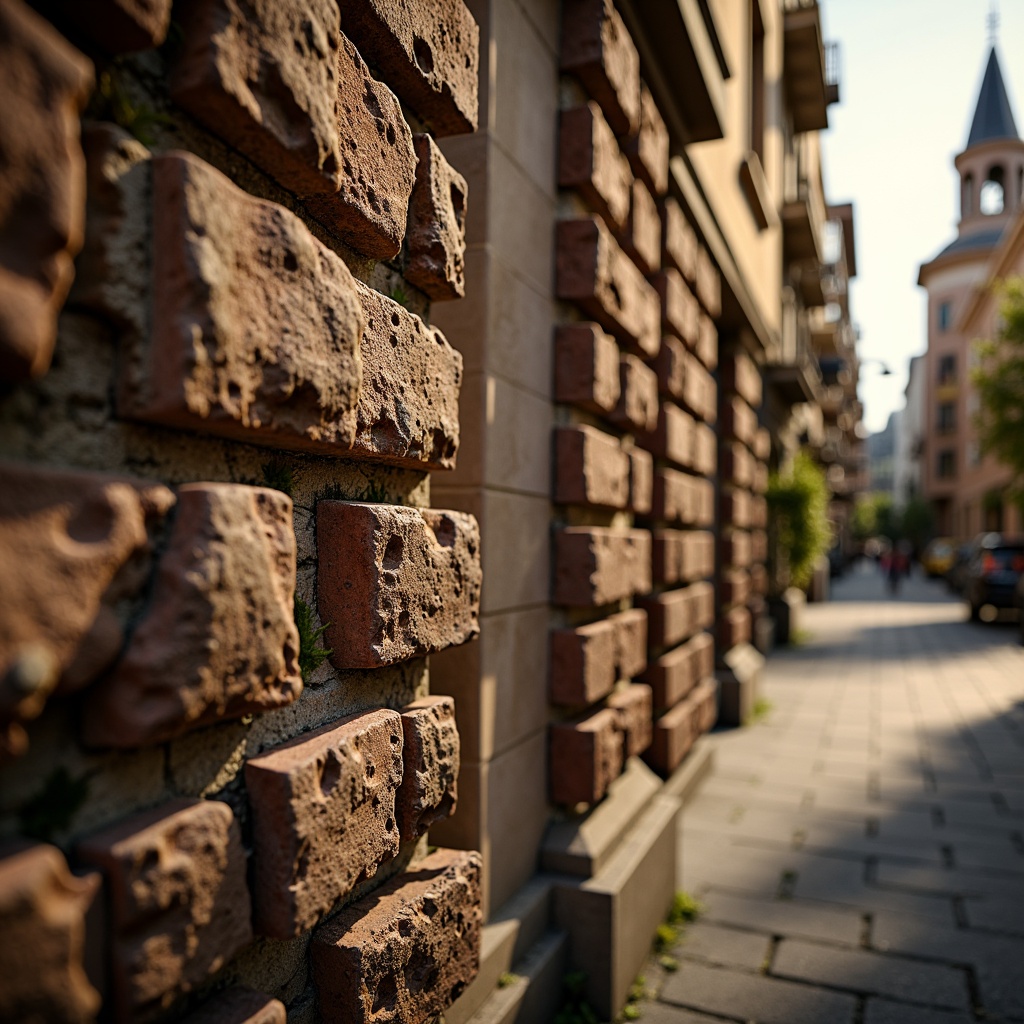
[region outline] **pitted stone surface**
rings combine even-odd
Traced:
[[[182,1021],[182,1024],[286,1024],[287,1012],[283,1003],[262,993],[242,988],[232,988],[214,997]]]
[[[100,1006],[100,996],[90,982],[83,967],[86,939],[85,914],[97,894],[99,875],[79,879],[71,875],[61,851],[49,845],[11,841],[0,847],[0,974],[0,1018],[6,1021],[66,1022],[70,1024],[90,1024]]]
[[[653,514],[655,518],[684,525],[692,525],[698,521],[700,494],[697,478],[673,469],[667,468],[655,471],[653,506]]]
[[[652,510],[653,494],[653,483],[654,469],[653,458],[649,452],[637,447],[632,447],[628,451],[630,462],[630,487],[628,509],[640,515],[647,515]]]
[[[703,676],[703,654],[705,634],[699,634],[683,644],[667,652],[649,664],[643,678],[652,687],[654,707],[660,709],[672,708],[689,693]]]
[[[428,327],[422,320],[395,301],[359,283],[357,288],[366,324],[362,342],[362,385],[359,397],[355,437],[351,455],[418,469],[454,469],[459,443],[458,401],[462,378],[463,359],[437,328]]]
[[[637,683],[616,692],[608,700],[608,706],[619,715],[619,726],[624,738],[624,758],[641,754],[650,746],[652,739],[652,692],[649,686]]]
[[[668,187],[670,143],[668,130],[649,90],[645,84],[641,82],[640,105],[640,126],[638,132],[625,141],[625,150],[636,174],[644,179],[656,196],[664,195]]]
[[[631,196],[630,213],[627,228],[621,235],[623,246],[645,274],[653,274],[661,265],[661,220],[657,205],[647,185],[639,178],[633,182],[630,190]]]
[[[354,437],[361,376],[360,342],[364,321],[353,278],[339,257],[316,240],[297,217],[280,206],[248,196],[212,167],[188,154],[172,153],[153,158],[153,259],[154,303],[151,339],[135,363],[123,367],[119,403],[132,417],[256,443],[337,455],[348,451]]]
[[[699,307],[696,298],[687,286],[681,274],[671,266],[657,274],[654,279],[661,301],[662,325],[667,332],[674,335],[691,347],[695,346],[698,340],[699,316]]]
[[[317,504],[318,588],[320,619],[329,625],[325,635],[333,664],[339,668],[373,668],[419,656],[470,640],[479,633],[478,619],[481,583],[479,526],[473,516],[460,512],[409,508],[379,504],[323,501]]]
[[[144,1019],[165,1010],[182,994],[196,988],[252,939],[249,893],[246,884],[246,865],[240,829],[228,805],[219,801],[177,800],[129,818],[77,844],[77,859],[103,869],[107,881],[113,938],[111,979],[115,1018],[120,1021]]]
[[[433,0],[429,5],[413,0],[347,0],[342,5],[342,29],[408,105],[429,125],[435,135],[444,136],[475,131],[478,121],[479,27],[463,0]]]
[[[163,741],[210,723],[285,706],[302,694],[302,680],[298,665],[299,639],[293,616],[296,557],[291,498],[279,491],[233,484],[187,484],[178,491],[178,507],[168,547],[160,561],[151,603],[115,670],[101,682],[85,707],[84,735],[90,745],[132,747]]]
[[[329,912],[337,900],[398,853],[400,840],[395,811],[395,797],[403,776],[403,729],[399,714],[384,709],[353,715],[300,736],[246,762],[245,774],[254,824],[253,891],[256,932],[279,939],[290,938],[313,926]]]
[[[630,471],[630,457],[620,446],[616,438],[587,425],[559,427],[555,429],[555,501],[564,503],[599,506],[617,509],[625,508],[629,499]]]
[[[477,852],[440,849],[339,914],[315,934],[311,947],[312,972],[325,1024],[361,1024],[422,1021],[448,1008],[475,977],[479,968],[482,926],[481,857]]]
[[[79,140],[79,116],[92,89],[92,65],[38,15],[19,0],[7,0],[0,9],[0,93],[4,98],[4,113],[0,121],[0,380],[17,381],[43,374],[50,366],[59,312],[74,276],[73,258],[82,246],[85,215],[85,168]]]
[[[460,742],[456,724],[454,699],[446,696],[428,696],[405,706],[402,712],[404,774],[396,799],[396,808],[400,834],[403,841],[415,839],[427,832],[430,827],[455,813],[457,802],[457,785],[460,763]]]
[[[650,589],[650,534],[644,530],[622,530],[605,527],[568,527],[555,532],[553,602],[560,605],[591,607],[610,603]]]
[[[465,290],[465,233],[468,187],[465,178],[452,167],[429,135],[418,134],[413,137],[417,156],[416,178],[411,201],[409,231],[407,242],[408,260],[404,276],[437,302],[464,297]]]
[[[657,429],[659,414],[657,374],[637,356],[627,353],[620,356],[620,395],[618,404],[609,418],[617,424],[640,433],[651,433]]]
[[[657,430],[644,439],[644,443],[654,454],[673,462],[685,468],[695,468],[697,426],[692,416],[679,407],[669,402],[664,402],[660,407]]]
[[[623,739],[618,711],[606,706],[575,721],[552,724],[549,731],[549,766],[550,794],[553,802],[570,806],[581,803],[594,804],[604,796],[610,784],[621,774],[624,762]]]
[[[160,46],[165,40],[170,23],[172,0],[57,0],[56,6],[47,4],[47,8],[59,13],[60,17],[69,19],[107,52],[117,54],[145,50]]]
[[[613,627],[615,638],[615,662],[620,678],[631,679],[643,671],[647,661],[647,616],[644,610],[637,608],[632,608],[609,617],[608,621]]]
[[[680,205],[673,197],[666,197],[661,205],[663,224],[662,236],[663,244],[663,255],[666,263],[676,268],[688,282],[693,283],[696,277],[698,243],[696,235]]]
[[[604,217],[608,225],[614,229],[625,228],[629,215],[633,177],[627,160],[620,150],[615,136],[596,103],[589,103],[561,112],[559,132],[559,186],[573,188]]]
[[[599,414],[607,414],[615,409],[620,395],[619,351],[615,341],[595,323],[566,324],[557,328],[555,342],[555,401],[572,404]]]
[[[556,288],[558,297],[576,303],[624,344],[643,356],[655,356],[660,344],[660,303],[657,293],[644,277],[641,271],[618,245],[609,231],[596,217],[559,221],[557,228],[557,249]]]
[[[697,705],[688,699],[680,702],[654,722],[652,743],[647,756],[649,763],[661,774],[668,775],[682,762],[700,733],[700,717]]]
[[[591,704],[610,693],[614,687],[617,675],[618,632],[610,618],[601,620],[570,629],[553,630],[550,640],[550,698],[552,703],[560,706],[577,707]]]
[[[672,646],[687,638],[701,625],[700,616],[703,609],[702,602],[704,593],[703,584],[695,584],[685,588],[667,591],[650,597],[642,597],[637,600],[648,614],[649,632],[649,641],[652,647],[657,648]]]

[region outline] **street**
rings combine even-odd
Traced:
[[[642,1019],[652,1024],[688,1024],[718,1020],[784,1024],[921,1024],[1024,1020],[1024,654],[1015,625],[975,626],[941,583],[916,577],[890,598],[877,571],[865,563],[835,584],[830,602],[806,607],[797,646],[773,653],[765,670],[761,714],[749,727],[712,734],[716,766],[681,816],[680,886],[703,903],[703,911],[661,965],[653,959],[645,980],[654,1000],[642,1005]]]

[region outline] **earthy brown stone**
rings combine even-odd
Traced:
[[[629,757],[641,754],[650,746],[652,737],[652,713],[653,709],[652,692],[649,686],[637,683],[616,692],[608,700],[607,705],[619,715],[619,726],[624,738],[624,756]]]
[[[689,475],[670,468],[655,470],[652,514],[657,519],[690,526],[697,521],[698,503],[697,479]]]
[[[711,370],[716,369],[718,362],[718,336],[717,329],[712,319],[702,312],[698,319],[698,334],[695,351],[704,366]]]
[[[705,634],[699,634],[685,643],[663,654],[649,664],[643,678],[652,687],[654,708],[663,709],[672,707],[685,697],[694,687],[701,677],[701,649],[697,644]]]
[[[114,671],[101,682],[85,707],[84,736],[89,745],[133,747],[164,741],[201,726],[287,705],[302,693],[302,678],[298,667],[299,637],[293,617],[296,558],[291,499],[280,491],[225,483],[185,484],[178,492],[178,506],[168,547],[160,561],[149,606]]]
[[[705,476],[713,476],[717,467],[717,447],[718,437],[714,429],[706,424],[699,423],[695,424],[693,453],[693,467],[695,472]]]
[[[636,601],[648,614],[649,642],[652,648],[661,648],[674,646],[692,635],[697,627],[697,602],[699,595],[696,588],[701,585],[695,584],[689,587],[666,591],[656,595],[640,597]]]
[[[751,537],[749,533],[744,531],[733,530],[720,539],[721,560],[723,565],[731,565],[741,568],[746,568],[750,566],[752,561],[752,552]]]
[[[171,0],[56,0],[56,4],[48,3],[45,9],[70,22],[108,53],[117,54],[139,51],[158,47],[164,42],[170,24]]]
[[[696,510],[695,521],[695,526],[707,528],[714,525],[716,516],[715,493],[715,485],[714,480],[697,478],[694,484],[695,506]]]
[[[696,235],[678,202],[673,197],[668,197],[661,203],[662,219],[663,256],[666,263],[676,268],[688,282],[693,283],[696,277],[698,243]]]
[[[642,672],[647,662],[647,613],[640,608],[632,608],[609,617],[607,621],[613,626],[615,644],[615,662],[620,678],[631,679]]]
[[[707,532],[700,532],[694,531],[687,534],[684,565],[684,579],[692,581],[712,574],[714,570],[714,534]]]
[[[682,401],[685,397],[690,363],[693,358],[680,340],[670,335],[662,337],[662,343],[658,353],[652,364],[658,376],[659,390],[662,395]]]
[[[766,427],[761,427],[757,432],[752,445],[752,449],[756,457],[763,462],[769,458],[771,453],[771,437],[770,433]]]
[[[718,715],[718,681],[713,678],[707,678],[695,690],[689,699],[696,709],[695,713],[697,729],[700,734],[706,733],[715,725]]]
[[[721,600],[724,605],[741,604],[746,602],[751,592],[751,581],[750,574],[743,570],[733,569],[722,572],[719,584]]]
[[[675,584],[685,579],[684,572],[685,552],[688,533],[671,529],[654,530],[652,537],[652,579],[657,584]]]
[[[699,309],[696,299],[687,286],[681,274],[670,266],[656,275],[653,279],[661,300],[661,321],[664,329],[692,347],[696,344],[698,336],[698,323]]]
[[[640,124],[638,132],[626,140],[624,148],[635,173],[644,179],[656,196],[662,196],[668,189],[670,146],[669,133],[662,117],[647,86],[641,82],[640,103]]]
[[[197,1010],[183,1019],[182,1024],[286,1024],[287,1012],[283,1003],[262,993],[242,988],[233,988],[219,994],[204,1004]]]
[[[627,429],[631,429],[640,433],[651,433],[656,429],[659,413],[657,374],[637,356],[627,353],[620,356],[620,391],[619,402],[609,419]]]
[[[712,319],[717,318],[721,312],[721,286],[719,273],[710,255],[703,246],[698,247],[695,286],[696,294],[703,308]]]
[[[463,370],[463,358],[438,329],[428,326],[417,316],[395,301],[359,283],[357,287],[366,325],[362,341],[362,385],[359,397],[355,438],[350,455],[412,468],[433,470],[454,468],[459,444],[458,402]]]
[[[337,900],[398,853],[400,840],[394,800],[403,777],[403,731],[401,717],[394,711],[383,709],[346,717],[291,740],[246,762],[245,775],[253,821],[253,875],[254,921],[257,933],[281,939],[300,934],[326,916]]]
[[[595,102],[588,103],[560,113],[558,185],[574,189],[602,216],[611,229],[620,229],[626,226],[629,217],[633,176],[627,160],[620,150],[614,134]]]
[[[434,0],[429,5],[413,0],[347,0],[342,5],[342,29],[401,97],[439,137],[475,131],[478,119],[479,28],[463,0]]]
[[[658,207],[647,186],[643,181],[637,180],[632,183],[630,213],[626,229],[620,236],[625,249],[645,274],[651,274],[658,270],[661,263],[661,222]]]
[[[751,589],[755,595],[766,596],[768,589],[769,579],[767,569],[764,565],[757,565],[750,568]]]
[[[719,615],[718,622],[718,641],[721,649],[725,652],[741,643],[749,642],[751,638],[751,619],[749,610],[744,607],[737,607]]]
[[[555,478],[554,497],[556,502],[596,506],[617,509],[625,508],[629,500],[630,459],[616,438],[587,425],[555,428]]]
[[[654,722],[652,744],[647,754],[647,760],[660,774],[667,775],[674,771],[683,760],[700,733],[698,707],[691,700],[683,700]]]
[[[111,983],[115,1019],[119,1021],[146,1019],[166,1009],[182,994],[196,988],[231,959],[234,953],[251,941],[250,900],[246,882],[246,861],[239,827],[227,803],[202,800],[175,800],[127,819],[80,842],[75,851],[79,861],[100,867],[106,875],[112,936]]]
[[[653,459],[650,453],[640,448],[635,447],[628,450],[630,462],[630,484],[628,508],[637,514],[646,515],[651,511],[653,498]]]
[[[650,589],[650,534],[643,530],[622,530],[604,527],[568,527],[555,532],[554,558],[553,600],[555,604],[587,607],[605,605]]]
[[[654,356],[660,344],[660,303],[657,294],[638,268],[618,245],[607,228],[596,217],[559,221],[557,229],[556,291],[559,298],[575,302],[624,344],[640,355]]]
[[[746,491],[731,491],[727,493],[722,493],[720,497],[720,520],[723,525],[728,524],[742,528],[748,528],[753,525],[751,521],[749,495]]]
[[[753,481],[754,465],[754,460],[748,449],[736,442],[726,442],[721,445],[719,468],[722,480],[743,488],[749,487]]]
[[[324,637],[333,650],[331,661],[337,668],[373,668],[424,655],[474,638],[479,632],[478,618],[481,584],[479,527],[474,517],[465,513],[366,503],[322,501],[317,504],[318,592],[320,620],[329,624]]]
[[[661,403],[657,429],[651,434],[646,436],[643,443],[655,454],[686,468],[692,468],[695,463],[695,435],[696,425],[692,416],[677,406],[669,402]]]
[[[767,500],[762,496],[751,496],[749,501],[750,507],[750,522],[753,527],[763,529],[767,528]]]
[[[73,258],[82,246],[85,216],[85,167],[79,140],[79,117],[92,87],[92,67],[88,60],[56,33],[46,21],[18,0],[7,0],[0,8],[0,94],[4,99],[4,112],[0,122],[0,380],[17,381],[42,375],[49,367],[56,335],[57,317],[74,276]]]
[[[409,232],[407,239],[408,262],[405,269],[405,277],[436,301],[459,299],[465,294],[465,231],[468,188],[465,178],[452,167],[429,135],[418,134],[413,137],[417,155],[416,180],[411,198]]]
[[[639,128],[641,119],[640,98],[639,55],[621,18],[610,0],[568,0],[562,7],[561,69],[578,77],[592,98],[600,104],[610,125],[618,135],[634,134]]]
[[[685,405],[707,422],[714,423],[717,419],[717,386],[711,374],[694,354],[686,353],[686,367],[682,398]]]
[[[402,782],[396,798],[396,810],[401,839],[406,842],[425,834],[432,825],[449,817],[455,812],[457,804],[457,785],[460,763],[460,741],[455,718],[455,701],[448,696],[429,696],[404,706],[401,716],[404,740],[403,755],[404,768]]]
[[[313,979],[318,991],[321,1017],[325,1024],[376,1024],[424,1021],[449,1007],[478,973],[482,930],[481,857],[477,852],[440,849],[361,900],[346,908],[314,935],[310,950]]]
[[[22,753],[28,741],[21,723],[37,716],[53,689],[76,690],[90,682],[115,659],[123,643],[123,629],[115,608],[119,601],[138,592],[147,578],[151,545],[149,531],[174,505],[174,495],[161,485],[109,475],[0,463],[0,562],[5,568],[0,580],[0,755]]]
[[[723,399],[721,413],[720,431],[723,436],[734,438],[747,446],[752,445],[758,429],[757,415],[746,402],[736,395]]]
[[[600,414],[607,414],[616,408],[620,394],[619,350],[613,339],[593,323],[559,325],[555,339],[555,381],[554,388],[556,401],[575,405]]]
[[[752,559],[756,562],[764,562],[767,558],[767,536],[764,530],[754,530],[751,534],[751,553]]]
[[[714,586],[709,582],[693,583],[688,589],[693,603],[695,620],[697,629],[703,629],[711,627],[715,623]]]
[[[755,409],[760,406],[762,397],[762,381],[756,365],[745,352],[737,352],[723,358],[719,378],[724,393],[735,392]]]
[[[705,679],[713,674],[715,662],[714,647],[714,639],[710,633],[699,633],[689,641],[693,651],[693,657],[699,679]]]
[[[153,312],[151,336],[136,360],[122,368],[119,406],[135,418],[256,443],[337,455],[348,451],[354,437],[362,368],[359,350],[364,321],[353,277],[339,257],[316,240],[296,216],[278,205],[248,196],[217,171],[190,154],[174,153],[153,157]]]
[[[617,632],[610,618],[570,629],[555,630],[551,633],[550,650],[550,699],[553,704],[569,707],[576,707],[592,704],[612,691],[617,678]]]
[[[568,805],[597,803],[606,793],[609,785],[621,774],[624,760],[623,739],[618,711],[605,706],[573,722],[555,723],[549,728],[549,764],[550,796],[554,803]]]
[[[69,1024],[90,1024],[100,1006],[100,996],[88,979],[84,965],[86,938],[86,913],[97,894],[99,875],[82,878],[72,876],[60,851],[52,846],[10,840],[0,847],[0,970],[0,1019],[11,1022],[65,1022]]]

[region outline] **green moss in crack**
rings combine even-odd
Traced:
[[[264,486],[281,491],[289,496],[293,493],[294,482],[291,467],[281,460],[274,458],[261,466]]]
[[[294,602],[294,616],[299,635],[300,646],[299,657],[299,667],[304,681],[323,664],[333,651],[319,645],[324,633],[330,624],[314,627],[312,610],[304,600],[296,595]]]

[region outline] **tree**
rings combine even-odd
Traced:
[[[1024,278],[1016,277],[1002,282],[1000,309],[1001,325],[996,338],[974,342],[980,363],[971,375],[980,400],[980,409],[976,420],[981,450],[992,455],[1012,472],[1008,490],[1018,503],[1024,504]]]
[[[811,582],[817,560],[829,550],[832,539],[828,516],[829,490],[824,473],[809,453],[800,450],[787,472],[771,474],[766,498],[769,510],[769,525],[773,551],[772,577],[773,591],[778,595],[789,585],[804,588]]]

